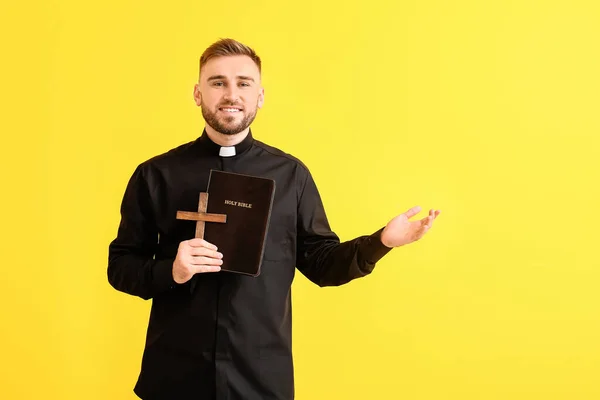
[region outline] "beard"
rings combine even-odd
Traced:
[[[225,115],[220,118],[217,114],[220,107],[237,106],[236,104],[224,104],[217,106],[215,111],[211,111],[203,102],[201,105],[202,114],[205,121],[211,128],[220,133],[226,135],[235,135],[248,128],[255,118],[257,113],[257,107],[247,113],[246,114],[247,109],[245,107],[243,111],[238,111],[244,114],[242,119],[236,123],[237,116],[233,115],[229,116]]]

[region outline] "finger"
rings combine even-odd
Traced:
[[[434,218],[431,214],[429,216],[425,217],[422,219],[420,221],[423,226],[428,225],[430,225]]]
[[[428,220],[426,225],[427,229],[430,229],[432,226],[433,222],[435,218],[435,215],[430,215],[428,218]]]
[[[421,211],[421,207],[420,206],[416,206],[414,207],[413,207],[404,213],[405,216],[409,219],[416,215]]]
[[[421,225],[420,228],[420,233],[425,231],[431,228],[433,221],[434,217],[432,215],[428,215],[430,216],[424,218],[419,221]]]
[[[195,273],[201,273],[218,272],[222,269],[221,268],[220,266],[201,265],[199,266],[193,266],[192,271]]]
[[[193,256],[204,256],[214,258],[223,258],[223,254],[217,251],[208,249],[204,247],[193,247],[189,249],[189,254]]]
[[[199,256],[192,256],[190,262],[191,265],[222,265],[223,261],[222,259],[208,258],[209,257]]]
[[[205,239],[196,238],[194,238],[187,241],[188,245],[192,247],[204,247],[213,250],[217,250],[217,246],[204,240]]]
[[[434,219],[440,214],[440,210],[434,209],[430,209],[429,211],[429,215],[434,217]]]

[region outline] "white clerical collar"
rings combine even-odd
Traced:
[[[224,157],[231,157],[236,155],[236,150],[235,146],[230,146],[226,147],[224,146],[220,148],[219,152],[219,156]]]

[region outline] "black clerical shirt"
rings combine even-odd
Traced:
[[[121,219],[117,236],[109,245],[108,280],[117,290],[146,299],[153,299],[140,374],[134,392],[143,399],[178,400],[196,399],[259,400],[289,400],[294,398],[294,389],[291,332],[291,286],[296,268],[313,282],[321,286],[340,285],[370,273],[377,261],[390,250],[380,242],[380,231],[342,243],[330,227],[316,186],[306,166],[294,157],[254,139],[251,133],[235,147],[235,155],[223,157],[218,154],[221,148],[204,133],[200,138],[139,164],[128,183],[121,206]],[[176,219],[177,210],[197,210],[198,194],[207,190],[210,169],[254,175],[276,180],[276,189],[261,272],[257,277],[225,272],[197,274],[193,291],[190,282],[178,285],[172,278],[172,266],[180,242],[194,238],[195,223]]]

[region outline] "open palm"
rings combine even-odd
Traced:
[[[431,227],[436,217],[440,214],[440,210],[430,210],[428,216],[420,220],[410,221],[410,219],[421,211],[420,207],[416,206],[406,212],[395,217],[385,227],[381,235],[381,240],[384,245],[391,248],[400,246],[411,243],[420,239]]]

